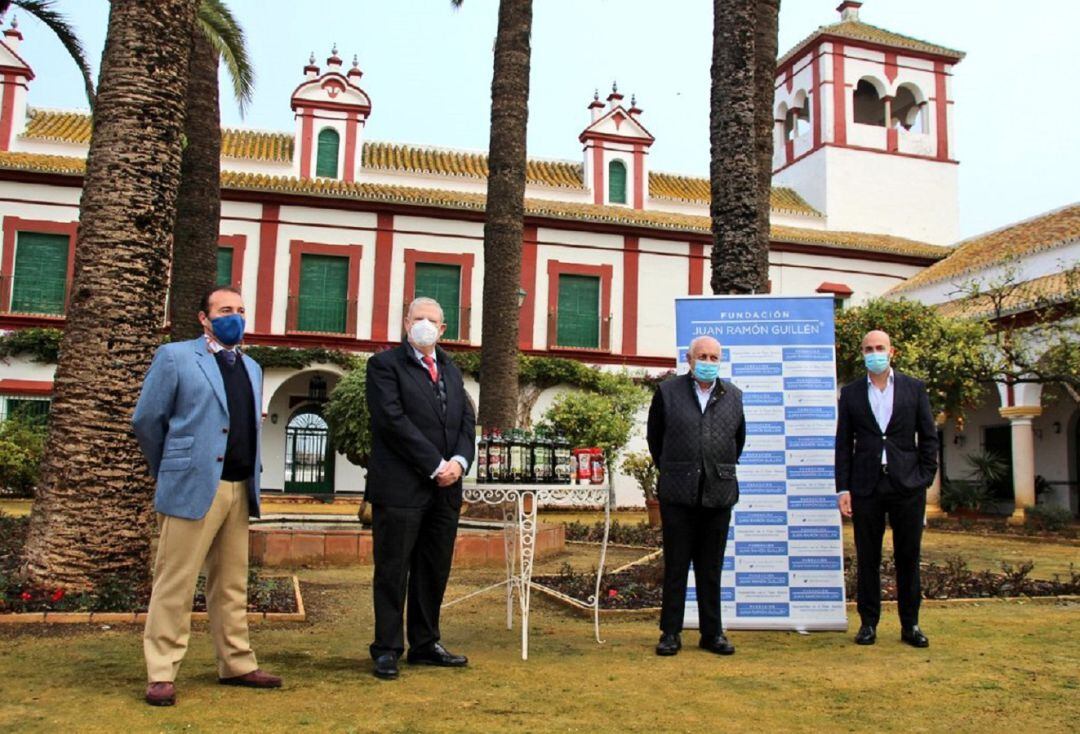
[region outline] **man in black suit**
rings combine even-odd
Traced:
[[[886,517],[892,529],[902,641],[916,647],[928,647],[929,641],[917,624],[921,594],[919,574],[920,548],[927,489],[937,473],[938,434],[924,383],[890,368],[889,362],[895,353],[887,333],[873,330],[865,335],[861,347],[867,375],[842,388],[839,400],[835,455],[835,474],[841,514],[853,520],[857,559],[857,607],[862,623],[854,641],[861,645],[874,644],[881,608],[879,576]]]
[[[720,610],[720,577],[731,514],[739,494],[735,468],[744,447],[746,433],[741,390],[718,377],[722,346],[711,336],[696,337],[687,351],[690,373],[662,383],[655,394],[648,415],[647,440],[651,456],[659,471],[657,491],[661,509],[664,576],[660,624],[661,634],[655,653],[666,657],[679,653],[689,566],[694,564],[699,614],[700,647],[716,654],[729,655],[736,651],[723,632]]]
[[[372,504],[373,520],[375,639],[370,647],[376,677],[392,680],[398,676],[397,660],[404,651],[403,615],[407,606],[408,663],[453,667],[466,666],[466,656],[450,654],[440,643],[439,614],[451,565],[462,498],[461,478],[474,456],[475,416],[463,385],[462,375],[445,351],[435,345],[445,329],[442,307],[431,298],[418,298],[409,305],[405,326],[407,336],[402,346],[376,354],[367,363],[366,397],[371,417],[372,448],[367,475],[365,499]]]

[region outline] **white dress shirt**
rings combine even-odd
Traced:
[[[871,409],[883,437],[886,431],[892,416],[894,403],[894,374],[892,368],[889,368],[885,389],[876,388],[868,373],[867,380],[868,395]],[[881,459],[882,466],[887,464],[886,452],[883,445]]]
[[[702,388],[699,382],[695,378],[693,382],[700,408],[704,415],[708,402],[708,401],[715,386],[715,381],[709,384],[706,388]]]

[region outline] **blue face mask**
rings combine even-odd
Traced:
[[[874,374],[880,374],[888,369],[890,358],[888,353],[884,352],[873,352],[864,354],[864,362],[868,371]]]
[[[719,363],[699,360],[694,363],[693,373],[696,380],[702,382],[712,382],[716,380],[719,370]]]
[[[243,336],[245,328],[245,321],[242,315],[236,314],[231,314],[210,319],[211,325],[214,336],[221,344],[227,347],[231,347],[240,342]]]

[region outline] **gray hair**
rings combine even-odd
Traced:
[[[688,348],[688,354],[692,354],[695,348],[700,342],[709,341],[714,342],[719,347],[721,346],[720,342],[715,337],[708,335],[700,335],[692,340]]]
[[[418,305],[434,305],[439,311],[439,317],[440,323],[444,321],[444,313],[442,308],[438,301],[429,297],[417,297],[412,300],[409,305],[406,314],[406,320],[410,319],[414,309]]]

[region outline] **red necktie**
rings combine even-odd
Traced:
[[[437,370],[435,366],[435,362],[433,357],[429,355],[423,355],[422,360],[426,366],[432,382],[437,382],[438,378]]]

